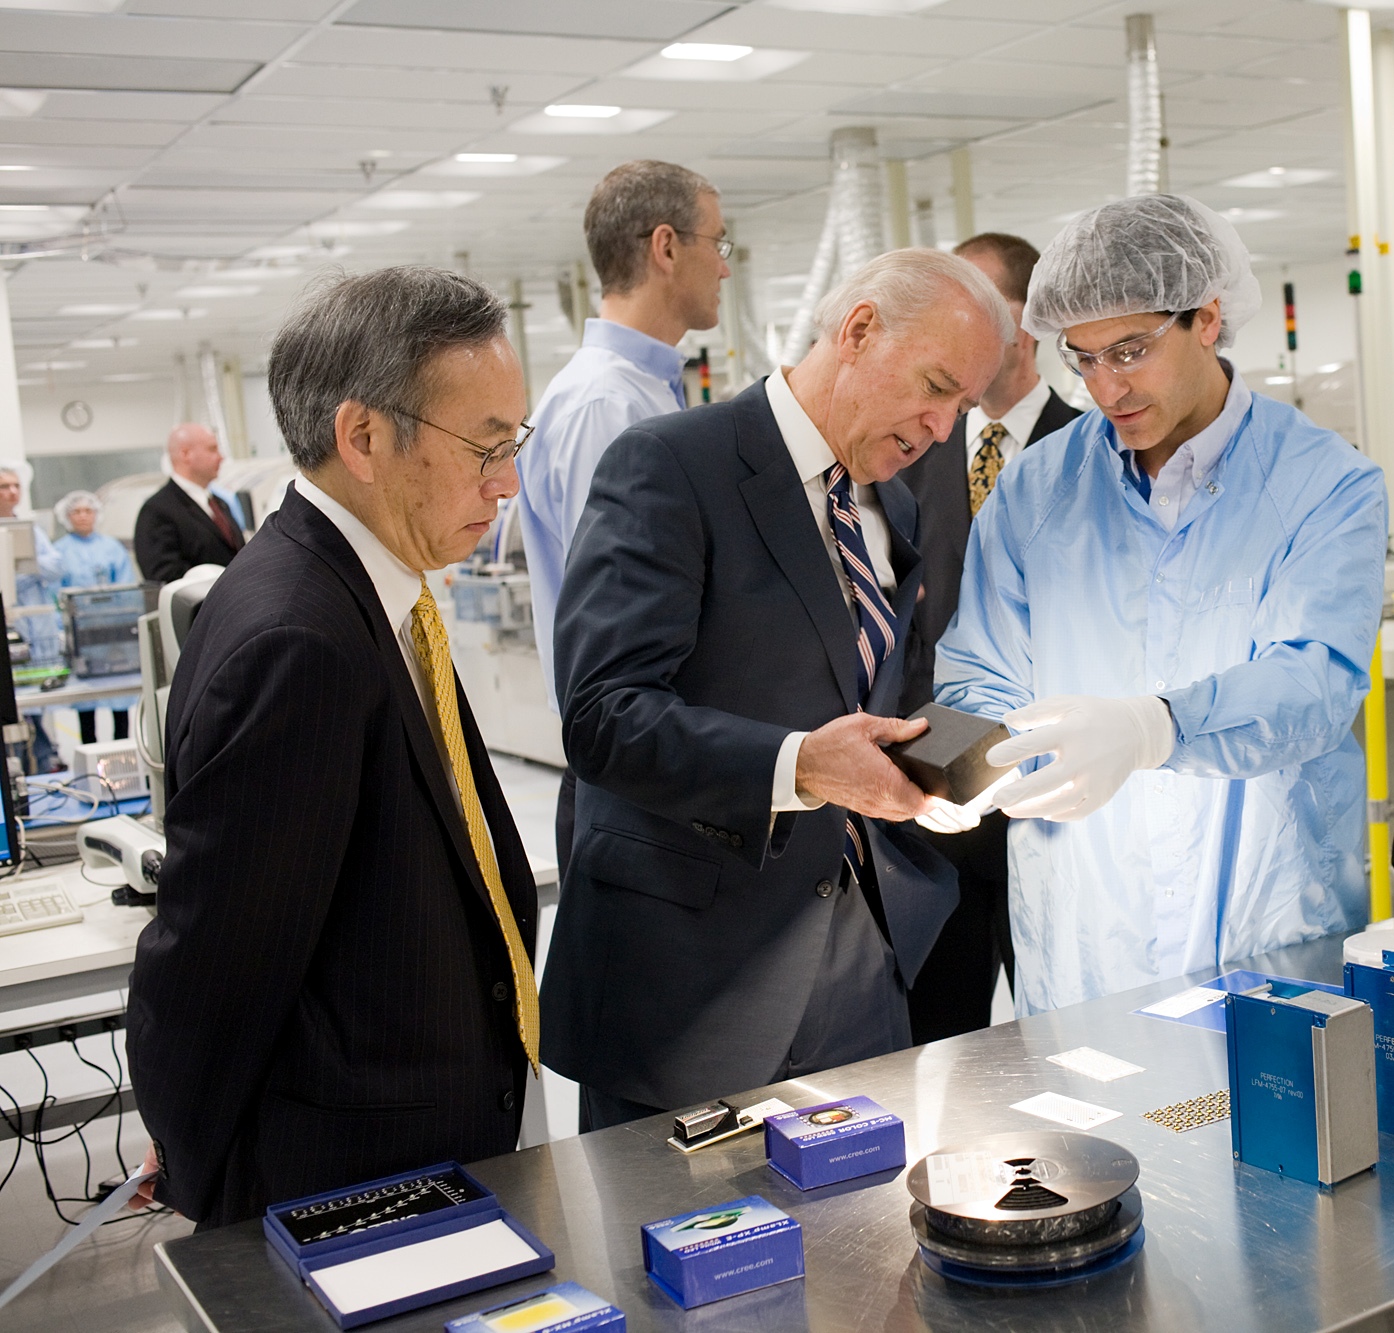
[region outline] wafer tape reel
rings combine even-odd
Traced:
[[[990,1136],[940,1150],[914,1165],[906,1182],[915,1201],[910,1214],[922,1258],[931,1269],[947,1279],[979,1286],[1049,1287],[1084,1280],[1129,1262],[1143,1244],[1141,1195],[1137,1189],[1138,1161],[1127,1149],[1105,1140],[1070,1132],[1030,1131]]]

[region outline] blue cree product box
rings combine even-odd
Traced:
[[[804,1276],[804,1261],[801,1228],[795,1220],[758,1196],[748,1196],[731,1202],[646,1224],[642,1228],[644,1264],[649,1277],[682,1308],[686,1309]]]
[[[262,1225],[273,1248],[311,1289],[341,1330],[552,1269],[554,1254],[501,1207],[494,1195],[453,1161],[269,1207]]]
[[[1383,955],[1383,968],[1348,962],[1344,966],[1345,994],[1368,1004],[1373,1012],[1378,1128],[1384,1132],[1394,1132],[1394,951],[1384,950]]]
[[[445,1323],[446,1333],[603,1333],[626,1333],[626,1320],[623,1312],[574,1282],[567,1282],[523,1298]]]
[[[867,1097],[858,1096],[765,1118],[765,1147],[769,1165],[801,1189],[810,1189],[888,1170],[900,1170],[906,1161],[903,1121]]]
[[[1319,990],[1274,983],[1259,994],[1228,994],[1226,998],[1232,1144],[1236,1160],[1327,1188],[1376,1164],[1379,1152],[1375,1087],[1373,1015],[1370,1006],[1356,999]]]

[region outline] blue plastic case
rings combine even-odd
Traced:
[[[804,1264],[801,1229],[793,1219],[758,1196],[748,1196],[716,1207],[698,1210],[643,1225],[642,1235],[645,1270],[656,1285],[685,1309],[804,1276]]]
[[[805,1190],[889,1170],[899,1170],[907,1163],[903,1121],[867,1097],[858,1096],[767,1117],[764,1123],[766,1154],[770,1166],[798,1187]]]
[[[421,1169],[268,1207],[263,1222],[264,1232],[275,1251],[308,1285],[340,1328],[345,1329],[552,1269],[553,1253],[501,1207],[496,1197],[455,1162],[445,1162]],[[322,1285],[323,1271],[357,1260],[432,1241],[500,1221],[522,1244],[511,1247],[520,1254],[530,1249],[531,1256],[489,1271],[457,1279],[445,1270],[440,1283],[374,1304],[341,1311]]]

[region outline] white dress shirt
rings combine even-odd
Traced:
[[[343,536],[362,564],[378,596],[389,624],[396,628],[398,644],[434,740],[453,795],[459,805],[460,794],[443,736],[434,698],[419,661],[412,636],[412,613],[421,592],[421,575],[412,570],[389,550],[366,525],[342,505],[302,475],[293,478],[296,492],[322,512]]]
[[[209,517],[214,518],[208,490],[194,482],[176,473],[172,473],[171,478],[179,488],[185,492],[202,510]]]
[[[824,474],[837,460],[828,444],[795,397],[781,368],[766,380],[766,391],[771,411],[802,482],[814,518],[854,625],[859,625],[850,587],[832,532],[827,509],[827,488]],[[859,511],[862,532],[877,580],[890,599],[898,586],[890,558],[890,538],[886,520],[874,487],[853,482],[851,490]],[[775,766],[771,812],[819,808],[823,801],[804,801],[796,791],[795,779],[798,751],[806,732],[791,732],[782,743]]]
[[[970,472],[982,442],[982,432],[996,419],[1008,432],[999,444],[1004,466],[1017,457],[1025,447],[1049,398],[1049,385],[1042,379],[1038,379],[1036,385],[1000,419],[990,418],[979,405],[969,409],[965,424],[965,436],[967,463]]]

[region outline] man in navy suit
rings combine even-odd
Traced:
[[[943,438],[993,379],[1014,326],[993,284],[964,260],[925,249],[881,255],[827,296],[816,313],[820,339],[804,360],[726,402],[647,421],[624,432],[602,458],[572,548],[559,602],[554,652],[568,757],[579,778],[573,859],[563,888],[543,989],[543,1061],[582,1084],[582,1128],[594,1128],[902,1048],[911,1040],[904,994],[957,897],[952,868],[916,831],[897,828],[936,804],[903,776],[878,747],[919,734],[923,724],[897,721],[904,637],[921,582],[916,503],[895,474]]]

